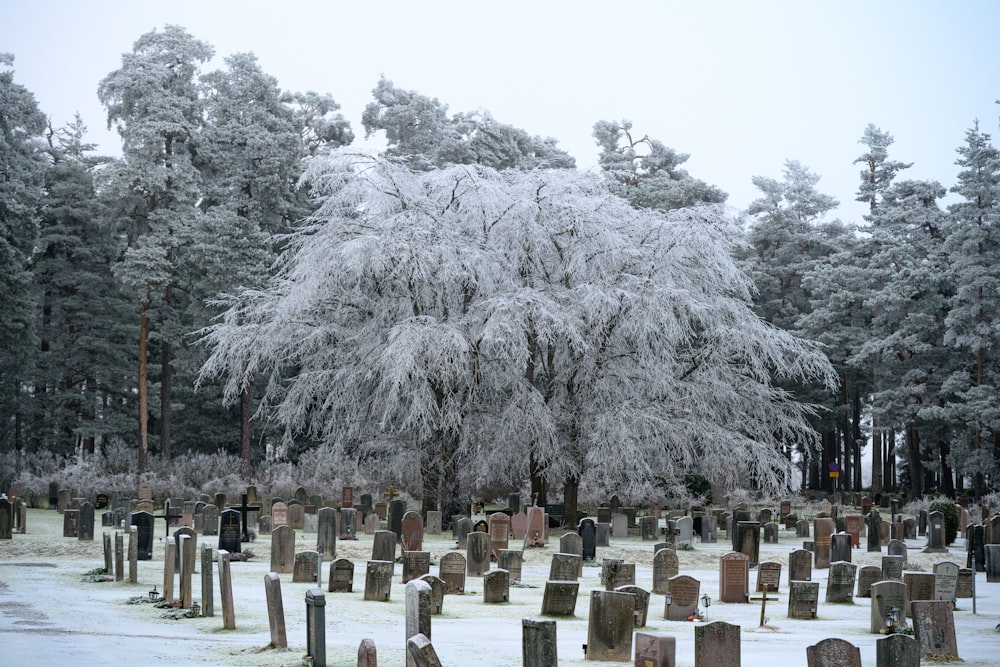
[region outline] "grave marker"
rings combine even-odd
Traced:
[[[477,532],[472,532],[467,537],[467,576],[481,576],[489,569],[490,563],[490,555],[489,550],[490,538],[487,533]]]
[[[695,667],[740,667],[741,663],[740,632],[740,626],[719,621],[706,624],[694,626]]]
[[[755,592],[779,592],[782,566],[780,562],[767,561],[769,562],[763,562],[758,566]]]
[[[546,581],[541,610],[541,616],[575,616],[575,608],[578,595],[579,581]]]
[[[593,591],[591,595],[590,612],[588,626],[586,660],[618,661],[629,662],[632,657],[632,637],[634,621],[635,601],[631,594],[609,591]]]
[[[858,582],[857,597],[866,598],[871,598],[871,586],[882,579],[882,571],[880,567],[876,566],[863,566],[858,572]]]
[[[319,555],[317,551],[303,551],[294,554],[292,583],[317,583],[320,564],[319,559]]]
[[[372,560],[377,561],[385,561],[394,562],[396,557],[396,546],[397,538],[396,534],[391,531],[386,531],[380,530],[375,533],[373,539],[372,556]]]
[[[906,587],[903,582],[894,580],[887,580],[874,583],[871,587],[871,604],[870,633],[880,634],[884,631],[886,614],[893,608],[898,610],[900,624],[905,623],[906,605]]]
[[[424,532],[423,520],[418,512],[412,510],[404,513],[401,519],[401,538],[404,551],[421,551],[423,543],[423,530]]]
[[[241,521],[241,516],[238,510],[229,508],[222,511],[219,519],[218,542],[218,549],[227,551],[229,553],[241,553],[241,534],[242,530]]]
[[[328,592],[352,592],[353,588],[354,568],[354,564],[351,560],[344,558],[337,558],[331,562],[330,567],[328,581]]]
[[[277,573],[271,572],[264,575],[264,579],[270,632],[270,646],[276,648],[287,648],[287,637],[281,592],[281,580]]]
[[[270,560],[270,570],[277,573],[292,573],[294,569],[295,537],[295,531],[286,525],[281,525],[272,531],[272,538]]]
[[[321,589],[313,588],[306,591],[305,599],[306,605],[306,624],[308,664],[312,667],[326,667],[325,614],[325,597]]]
[[[845,640],[837,638],[829,638],[807,647],[807,667],[862,667],[860,649],[856,646]]]
[[[213,558],[213,551],[211,545],[203,541],[201,551],[201,617],[210,617],[214,616]]]
[[[685,575],[677,575],[669,579],[669,594],[670,604],[665,604],[664,619],[672,621],[686,621],[697,613],[700,590],[700,582],[695,578]]]
[[[430,563],[431,553],[428,551],[403,551],[402,574],[402,582],[407,583],[412,580],[420,578],[430,572]]]
[[[789,595],[787,617],[793,619],[802,619],[807,620],[816,618],[818,606],[819,582],[790,581],[789,586]]]
[[[556,622],[527,619],[522,619],[522,667],[558,667],[556,635]]]
[[[338,533],[337,524],[337,510],[331,507],[321,507],[317,513],[317,549],[321,549],[325,557],[332,559],[336,558],[337,537]]]
[[[883,639],[876,640],[876,667],[914,667],[920,665],[921,657],[920,644],[913,637],[900,633],[893,633]]]
[[[826,590],[826,603],[852,603],[857,566],[843,561],[836,561],[831,563]]]
[[[459,553],[452,552],[441,557],[439,564],[439,578],[445,582],[446,590],[446,594],[464,594],[467,564],[465,556]]]
[[[499,568],[508,570],[511,582],[520,582],[522,577],[523,554],[518,550],[507,549],[499,551],[497,562]]]
[[[412,636],[423,635],[429,639],[431,634],[431,589],[429,583],[418,580],[414,580],[407,583],[405,589],[405,639],[409,640]],[[415,667],[416,663],[412,655],[407,651],[406,667]]]
[[[509,601],[509,574],[506,570],[498,569],[492,569],[484,574],[483,589],[484,603],[504,603]]]
[[[676,552],[670,549],[661,549],[655,553],[653,560],[653,578],[652,593],[661,595],[666,594],[669,590],[670,583],[669,582],[670,578],[676,576],[679,570],[679,564]]]
[[[728,603],[744,603],[748,601],[749,593],[749,565],[750,559],[747,555],[740,552],[730,552],[719,558],[720,574],[719,578],[720,584],[720,601]]]
[[[390,599],[392,578],[394,569],[394,563],[387,561],[376,561],[372,560],[367,562],[365,585],[364,600],[381,601],[387,601]]]
[[[914,637],[920,646],[922,658],[929,658],[933,660],[959,660],[955,631],[953,610],[950,601],[937,601],[923,600],[911,602],[911,607],[913,615],[912,621]]]

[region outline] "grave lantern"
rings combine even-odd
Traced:
[[[672,593],[668,591],[665,594],[665,604],[667,609],[667,613],[666,615],[668,619],[670,615],[669,610],[672,603]]]
[[[159,598],[159,594],[155,585],[154,584],[154,588],[148,592],[149,598],[151,601],[155,601]]]
[[[885,618],[885,623],[887,634],[892,633],[896,631],[899,620],[900,609],[893,606],[886,611]]]

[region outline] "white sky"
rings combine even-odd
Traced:
[[[632,119],[635,130],[692,156],[686,166],[693,175],[728,191],[731,205],[743,209],[758,195],[750,180],[754,174],[780,178],[784,159],[797,159],[823,178],[818,189],[841,200],[840,218],[858,222],[864,207],[853,202],[859,167],[851,162],[865,150],[857,142],[869,121],[895,136],[891,158],[915,163],[902,177],[937,179],[947,187],[954,185],[956,149],[977,117],[983,131],[997,134],[1000,90],[1000,2],[900,0],[657,2],[430,1],[390,2],[216,0],[153,2],[141,0],[5,0],[0,23],[0,50],[15,54],[15,80],[36,94],[41,109],[61,126],[79,110],[103,153],[118,153],[117,137],[105,132],[106,116],[96,97],[98,81],[115,69],[140,35],[173,22],[215,47],[217,57],[204,71],[222,67],[222,56],[251,50],[283,89],[332,93],[358,137],[364,136],[359,117],[380,75],[448,104],[451,112],[487,109],[499,120],[557,140],[585,168],[596,164],[597,151],[590,132],[597,119]]]

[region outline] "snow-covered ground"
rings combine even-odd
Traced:
[[[243,546],[257,554],[257,559],[232,563],[237,630],[223,631],[217,574],[213,617],[177,620],[162,618],[164,611],[148,604],[127,605],[129,598],[163,586],[163,524],[159,521],[152,561],[139,561],[139,584],[84,582],[84,573],[104,565],[100,525],[92,543],[62,537],[62,516],[53,510],[28,510],[28,533],[0,542],[0,665],[167,665],[272,666],[301,664],[306,642],[305,593],[312,585],[291,583],[291,575],[281,575],[289,650],[262,650],[270,641],[263,576],[269,571],[270,537]],[[721,620],[742,626],[742,666],[806,665],[806,647],[828,637],[840,637],[860,647],[863,665],[874,667],[878,635],[869,634],[869,599],[857,599],[854,605],[825,605],[826,570],[813,570],[813,580],[821,582],[818,618],[812,621],[787,619],[787,556],[802,540],[783,530],[779,545],[761,545],[761,559],[784,563],[778,601],[767,604],[768,627],[759,628],[760,603],[726,604],[718,602],[718,557],[729,550],[726,540],[679,552],[680,572],[701,580],[701,590],[713,598],[704,622]],[[470,577],[465,596],[446,596],[442,615],[432,616],[432,641],[444,667],[513,667],[521,665],[521,618],[539,618],[544,584],[560,533],[556,532],[546,548],[526,549],[523,578],[529,588],[511,587],[509,604],[483,604],[481,584]],[[372,538],[361,534],[356,542],[338,541],[338,556],[351,558],[356,564],[353,593],[326,593],[327,664],[333,667],[354,667],[362,638],[374,639],[381,667],[404,665],[404,592],[398,563],[390,602],[363,601],[365,562],[371,554]],[[987,583],[982,573],[977,575],[977,615],[972,613],[972,599],[961,599],[955,617],[959,653],[967,665],[1000,665],[1000,583]],[[590,591],[600,589],[600,567],[584,567],[575,618],[557,620],[559,665],[621,665],[584,660]],[[677,638],[677,666],[694,665],[694,623],[663,620],[664,596],[651,595],[647,631],[673,633]],[[653,544],[633,537],[598,550],[598,558],[613,557],[636,563],[636,585],[651,589]],[[949,554],[921,554],[924,538],[907,542],[913,568],[929,572],[934,562],[947,559],[964,565],[965,552],[960,542]],[[437,559],[456,546],[448,534],[426,537],[424,549],[433,552],[431,574],[437,574]],[[855,565],[880,565],[880,554],[869,554],[863,549],[853,551]],[[299,551],[315,545],[315,535],[296,531]],[[194,599],[200,600],[200,575],[194,575]],[[751,570],[751,587],[757,574]]]

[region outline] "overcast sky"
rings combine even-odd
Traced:
[[[731,205],[743,209],[758,195],[750,180],[754,174],[780,178],[785,159],[797,159],[823,178],[818,189],[841,200],[840,218],[857,222],[864,207],[853,202],[860,166],[851,164],[865,149],[857,142],[869,122],[894,135],[892,158],[915,163],[902,177],[936,179],[949,188],[955,182],[955,150],[977,118],[983,131],[997,134],[1000,90],[1000,1],[829,1],[651,2],[439,1],[381,2],[218,0],[151,2],[140,0],[5,0],[0,23],[0,51],[15,54],[15,80],[34,93],[43,112],[61,126],[79,110],[103,153],[118,153],[117,136],[106,132],[106,115],[96,96],[98,81],[121,65],[121,57],[140,35],[173,22],[214,46],[217,58],[202,71],[220,68],[224,56],[249,50],[285,90],[332,93],[358,136],[364,136],[359,117],[380,75],[448,104],[451,112],[487,109],[496,119],[557,140],[585,169],[596,164],[597,151],[590,132],[596,120],[631,119],[635,130],[689,155],[689,173],[729,192]]]

